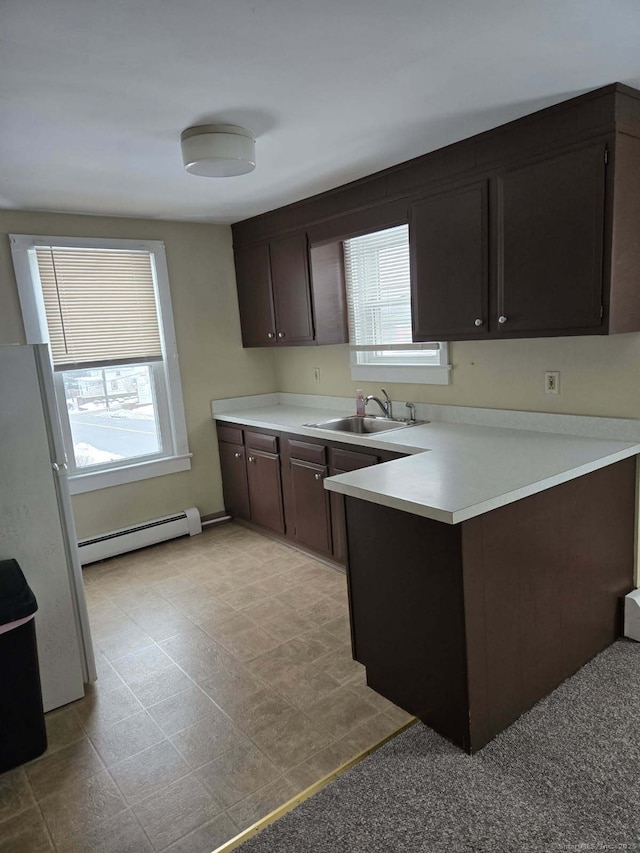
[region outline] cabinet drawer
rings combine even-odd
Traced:
[[[242,445],[244,444],[243,431],[241,428],[222,424],[223,423],[217,423],[217,433],[219,441],[225,441],[233,444]]]
[[[326,450],[325,445],[290,439],[288,441],[290,458],[309,462],[321,465],[326,464]]]
[[[245,437],[246,444],[249,449],[260,450],[271,453],[278,453],[278,437],[270,435],[246,430]]]
[[[330,465],[334,468],[339,469],[343,472],[347,472],[367,467],[378,464],[379,460],[378,456],[372,454],[368,454],[333,448],[330,451]]]

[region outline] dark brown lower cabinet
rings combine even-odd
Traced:
[[[241,519],[250,519],[250,510],[245,448],[241,445],[220,441],[219,448],[224,500],[226,512]]]
[[[346,566],[348,556],[347,547],[344,496],[335,492],[330,492],[330,500],[333,546],[333,556],[336,562]],[[360,452],[342,448],[331,448],[330,453],[330,466],[329,475],[334,476],[378,464],[381,460],[380,456],[367,452]]]
[[[280,470],[280,459],[278,454],[247,448],[247,474],[251,512],[250,518],[252,522],[279,533],[284,533],[284,524]]]
[[[342,566],[346,566],[347,556],[343,497],[324,488],[325,477],[344,473],[398,458],[405,454],[359,447],[271,431],[259,432],[248,426],[218,422],[217,426],[225,508],[229,514],[285,536],[297,544]]]
[[[291,485],[295,516],[293,533],[297,541],[322,553],[332,555],[331,520],[329,494],[324,488],[324,480],[327,475],[328,467],[295,459],[291,459]]]
[[[239,425],[218,422],[217,428],[225,510],[234,517],[249,521],[278,533],[284,533],[284,521],[279,453],[278,448],[279,438],[277,434],[257,432]]]
[[[621,630],[621,598],[633,588],[635,505],[635,459],[628,459],[453,526],[350,497],[345,499],[348,539],[348,580],[354,657],[366,666],[368,685],[468,751],[475,752],[617,638]]]
[[[332,539],[332,554],[335,561],[346,567],[347,557],[346,528],[344,496],[335,492],[330,492],[330,504]],[[347,472],[332,468],[329,472],[330,477]]]
[[[332,531],[331,510],[329,493],[324,489],[324,481],[328,473],[326,444],[300,436],[283,436],[281,445],[283,486],[286,528],[287,536],[300,545],[328,557],[332,557]]]
[[[342,496],[324,489],[325,477],[376,464],[382,458],[391,458],[400,455],[381,451],[372,452],[365,448],[351,449],[333,442],[321,442],[301,436],[287,435],[281,437],[281,457],[286,535],[300,545],[310,549],[314,552],[332,558],[334,562],[344,566],[347,558],[344,519],[344,502]]]

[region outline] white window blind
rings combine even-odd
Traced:
[[[153,260],[150,252],[133,250],[49,247],[36,247],[35,252],[42,289],[53,362],[57,370],[72,366],[95,367],[116,363],[147,362],[162,359],[162,349],[155,292]]]
[[[349,315],[350,343],[355,346],[392,345],[412,343],[408,226],[404,225],[346,240],[344,246]]]

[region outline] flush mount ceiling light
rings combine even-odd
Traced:
[[[203,125],[188,128],[181,133],[181,143],[184,166],[187,171],[193,174],[210,177],[225,177],[245,174],[255,169],[255,139],[253,134],[245,128],[233,125]]]

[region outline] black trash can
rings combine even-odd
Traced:
[[[42,754],[48,748],[43,708],[34,620],[33,616],[37,610],[37,602],[17,562],[12,559],[0,561],[0,774]]]

